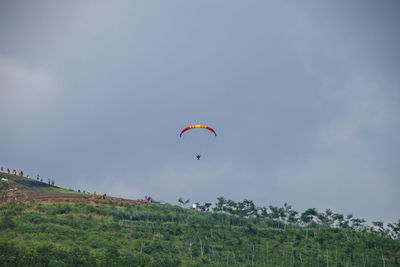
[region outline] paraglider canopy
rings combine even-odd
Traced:
[[[199,125],[200,124],[196,125],[192,125],[185,128],[181,131],[180,136],[181,137],[183,133],[189,130],[197,128],[202,128],[210,131],[214,133],[215,137],[217,135],[214,129],[208,126],[204,125]]]
[[[208,126],[199,124],[195,124],[197,125],[192,125],[188,126],[181,131],[180,133],[180,137],[182,137],[182,134],[189,130],[199,128],[199,129],[203,129],[208,130],[208,131],[213,133],[215,137],[217,135],[215,130],[212,128]],[[193,141],[193,138],[191,142],[197,144],[195,149],[198,151],[200,147],[204,147],[200,145],[202,141],[199,138],[197,141]],[[201,159],[201,154],[196,154],[196,159],[199,160]],[[208,132],[207,135],[209,135]]]

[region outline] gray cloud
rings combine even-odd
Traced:
[[[2,100],[2,104],[0,107],[0,113],[8,115],[1,117],[2,121],[0,121],[3,125],[11,122],[14,120],[18,121],[26,119],[32,119],[32,116],[36,116],[42,112],[53,102],[56,95],[55,80],[49,72],[42,68],[29,67],[15,60],[7,58],[0,58],[0,87],[2,88],[0,92],[0,97]]]

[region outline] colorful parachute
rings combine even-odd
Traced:
[[[191,129],[198,128],[202,128],[210,131],[214,133],[215,137],[217,135],[214,129],[208,126],[202,125],[192,125],[190,126],[189,126],[185,128],[181,131],[180,136],[181,137],[183,133]]]

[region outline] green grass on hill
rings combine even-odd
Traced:
[[[269,218],[228,214],[224,212],[202,212],[171,205],[153,204],[142,206],[106,201],[98,203],[89,203],[77,201],[59,202],[3,202],[0,206],[0,266],[218,266],[321,267],[380,266],[389,267],[400,266],[400,240],[395,240],[379,232],[357,231],[350,228],[341,228],[312,224],[305,226],[279,222]],[[44,195],[67,195],[76,193],[63,189],[46,186],[30,186],[27,179],[0,174],[9,181],[0,182],[0,189],[2,193],[11,188],[18,188],[22,194],[39,196]]]
[[[38,197],[55,196],[53,195],[62,196],[76,196],[80,195],[83,196],[87,196],[87,194],[76,192],[72,190],[61,188],[56,186],[52,186],[47,183],[28,178],[4,173],[0,173],[0,182],[0,187],[3,191],[11,188],[19,190],[22,193],[27,197]],[[7,179],[7,181],[1,180],[1,178]]]
[[[101,204],[95,205],[81,202],[73,203],[8,203],[0,206],[0,265],[5,266],[15,265],[20,266],[388,266],[400,266],[400,244],[398,240],[393,240],[382,236],[345,230],[325,228],[297,228],[279,229],[269,227],[265,221],[256,219],[241,219],[225,214],[206,212],[197,212],[175,206],[153,204],[145,206]]]

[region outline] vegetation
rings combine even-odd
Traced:
[[[212,211],[208,211],[210,204],[197,205],[198,209],[188,209],[177,206],[156,204],[143,205],[112,201],[108,199],[93,203],[66,200],[61,202],[3,202],[0,206],[0,266],[271,266],[325,267],[354,266],[400,266],[400,248],[399,231],[400,221],[384,227],[384,223],[376,222],[370,227],[362,220],[328,211],[321,213],[314,209],[308,209],[301,213],[293,210],[286,204],[282,207],[256,207],[251,200],[236,202],[219,197]],[[3,194],[7,187],[6,183],[0,183],[0,188]],[[180,204],[186,205],[182,198]]]
[[[59,196],[78,196],[83,195],[70,189],[65,189],[57,186],[53,186],[48,183],[41,182],[37,180],[31,179],[24,177],[14,175],[10,175],[5,173],[0,173],[0,179],[5,179],[0,181],[0,201],[3,201],[7,199],[7,190],[14,191],[19,194],[12,194],[17,196],[19,198],[23,198],[28,199],[36,196],[40,197]]]

